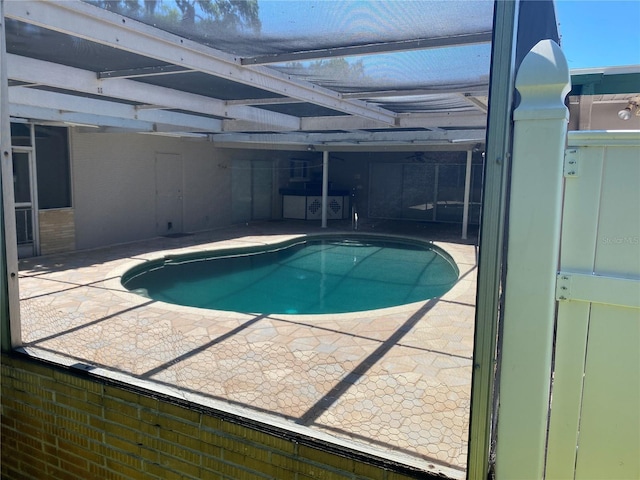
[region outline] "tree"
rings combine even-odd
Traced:
[[[138,0],[91,0],[87,3],[91,3],[104,9],[125,15],[130,15],[134,16],[139,12],[140,6]]]
[[[363,61],[359,60],[350,63],[344,58],[332,58],[314,61],[309,65],[308,70],[316,75],[323,76],[328,76],[334,78],[357,80],[361,79],[365,77],[365,71]]]
[[[176,5],[181,11],[183,24],[190,26],[195,24],[198,21],[218,27],[222,27],[226,29],[249,28],[258,31],[260,27],[258,0],[175,0]]]
[[[148,17],[152,17],[155,13],[158,2],[158,0],[144,0],[145,11],[145,15]]]
[[[178,16],[183,26],[188,27],[193,27],[197,25],[201,28],[206,28],[210,27],[236,30],[242,28],[249,28],[255,31],[259,31],[261,27],[259,12],[258,0],[88,0],[93,4],[108,10],[148,21],[152,19],[160,21],[160,23],[170,22]]]
[[[309,80],[331,88],[339,88],[341,91],[350,86],[366,84],[369,78],[365,71],[365,66],[362,59],[350,62],[343,57],[317,60],[309,63],[297,62],[288,62],[284,70],[294,75],[298,75]]]

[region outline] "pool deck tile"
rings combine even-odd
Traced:
[[[303,223],[267,222],[174,238],[162,238],[99,249],[21,260],[20,265],[20,289],[23,342],[32,352],[42,348],[112,372],[126,372],[147,380],[199,393],[221,401],[257,409],[317,431],[388,452],[398,452],[424,462],[437,462],[464,477],[469,417],[477,248],[448,237],[435,242],[453,257],[461,271],[458,283],[439,299],[380,310],[339,315],[253,315],[176,306],[153,301],[126,291],[120,284],[120,276],[133,265],[166,255],[209,249],[264,245],[313,231]],[[431,239],[431,231],[411,231],[412,236]],[[332,233],[347,233],[337,227]]]

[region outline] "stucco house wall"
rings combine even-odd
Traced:
[[[139,134],[98,134],[73,132],[71,136],[71,150],[73,185],[73,199],[76,221],[76,247],[80,249],[138,240],[156,236],[156,194],[155,161],[157,153],[180,154],[183,163],[184,231],[196,231],[228,225],[231,198],[230,189],[230,171],[218,167],[221,155],[207,143],[174,138],[153,137]]]
[[[249,180],[243,183],[250,185],[251,162],[260,162],[258,168],[264,168],[265,162],[273,169],[270,204],[267,209],[271,212],[270,219],[280,219],[282,215],[282,200],[278,189],[289,185],[289,161],[293,158],[307,160],[313,164],[322,164],[321,154],[283,150],[273,150],[217,148],[205,139],[179,138],[131,133],[93,133],[71,128],[70,140],[76,249],[85,249],[151,238],[159,235],[156,223],[156,157],[160,154],[179,155],[182,161],[183,191],[183,232],[194,232],[225,227],[234,223],[232,186],[235,176],[248,176]],[[337,169],[331,174],[341,176]]]
[[[71,128],[70,147],[72,167],[73,205],[75,220],[75,248],[80,249],[92,248],[152,238],[160,234],[156,221],[156,157],[161,154],[178,155],[182,162],[183,222],[181,232],[194,232],[224,227],[238,221],[234,216],[234,177],[251,176],[251,162],[259,162],[257,168],[263,168],[266,163],[272,170],[270,220],[282,219],[282,197],[279,192],[280,187],[302,186],[289,181],[289,163],[292,158],[309,161],[309,182],[320,182],[322,177],[322,152],[303,152],[283,150],[237,149],[217,148],[205,139],[177,138],[129,133],[95,133]],[[415,152],[331,152],[329,164],[329,180],[334,188],[356,191],[359,218],[365,218],[368,213],[370,164],[378,162],[390,163],[415,161]],[[424,158],[428,162],[465,162],[466,152],[434,152],[425,152]],[[245,179],[241,185],[251,185],[250,179]]]

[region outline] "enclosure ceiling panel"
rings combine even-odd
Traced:
[[[258,0],[255,15],[250,14],[233,22],[213,18],[195,23],[162,21],[158,12],[150,16],[146,10],[129,11],[128,15],[142,22],[159,27],[211,47],[244,57],[356,46],[420,39],[428,39],[491,32],[493,19],[493,0],[439,0],[435,1],[419,0],[380,0],[371,2],[356,0],[308,0],[302,1]],[[174,2],[164,1],[161,5],[168,6]]]
[[[269,65],[274,69],[335,90],[344,93],[352,93],[362,91],[387,90],[410,90],[428,87],[432,89],[455,85],[461,90],[480,85],[488,92],[489,69],[491,53],[491,44],[485,44],[466,46],[454,46],[446,48],[370,55],[358,58],[354,57],[341,57],[319,62],[298,62]]]
[[[338,93],[264,67],[255,67],[250,70],[242,67],[238,58],[219,50],[212,49],[165,32],[154,27],[150,27],[101,9],[97,9],[83,2],[11,2],[6,5],[5,14],[28,23],[32,23],[83,38],[87,38],[102,44],[112,45],[127,51],[146,56],[152,56],[163,62],[169,62],[188,69],[201,71],[211,75],[233,80],[246,85],[258,85],[277,94],[283,94],[340,110],[347,113],[381,121],[393,126],[396,118],[395,114],[359,101],[342,99]],[[119,5],[107,1],[106,6]]]
[[[401,112],[472,112],[477,110],[477,106],[470,103],[464,95],[447,94],[441,95],[432,95],[410,96],[405,97],[399,96],[376,99],[370,100],[385,108]]]
[[[154,58],[138,55],[115,48],[27,23],[7,18],[5,25],[7,39],[6,44],[7,52],[60,64],[97,72],[106,71],[148,67],[156,67],[162,65],[169,66],[169,63],[161,62]]]
[[[225,100],[254,99],[273,98],[275,94],[266,90],[253,87],[210,75],[200,72],[185,72],[185,73],[166,75],[158,75],[135,78],[136,81],[178,90]],[[283,96],[277,96],[280,98],[288,98]]]
[[[292,103],[290,104],[280,104],[268,105],[257,107],[266,110],[301,117],[333,116],[339,116],[344,114],[339,111],[325,108],[321,106],[315,105],[312,103]]]
[[[71,67],[95,74],[94,81],[70,82],[79,88],[67,87],[63,95],[138,105],[151,125],[156,114],[159,125],[168,118],[162,111],[195,117],[191,121],[181,116],[179,124],[200,125],[203,116],[223,121],[221,129],[206,132],[213,135],[225,132],[294,132],[309,129],[321,131],[372,129],[398,133],[398,142],[410,142],[406,130],[454,128],[457,121],[465,128],[477,128],[486,115],[494,0],[419,0],[335,1],[329,0],[232,2],[216,0],[212,3],[228,7],[225,14],[205,12],[192,0],[180,3],[197,7],[191,14],[173,0],[116,2],[71,0],[63,2],[5,2],[7,48],[14,64],[31,59]],[[63,86],[47,80],[45,75],[34,78],[13,77],[8,69],[12,88],[36,87],[54,92]],[[140,96],[125,94],[128,87]],[[19,104],[19,89],[12,96]],[[226,136],[224,142],[242,137]]]

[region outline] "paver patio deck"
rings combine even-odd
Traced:
[[[121,372],[228,404],[261,412],[339,439],[424,462],[434,462],[460,474],[465,471],[469,414],[476,275],[476,248],[428,227],[393,232],[434,240],[454,258],[461,272],[457,284],[441,298],[387,309],[338,315],[254,315],[208,310],[164,304],[126,291],[120,284],[120,276],[133,265],[165,255],[225,247],[266,244],[296,235],[321,231],[304,223],[264,222],[174,238],[162,238],[106,248],[21,260],[20,283],[22,337],[29,352],[60,353],[75,363],[109,372]],[[327,231],[340,232],[346,230],[334,226]]]

